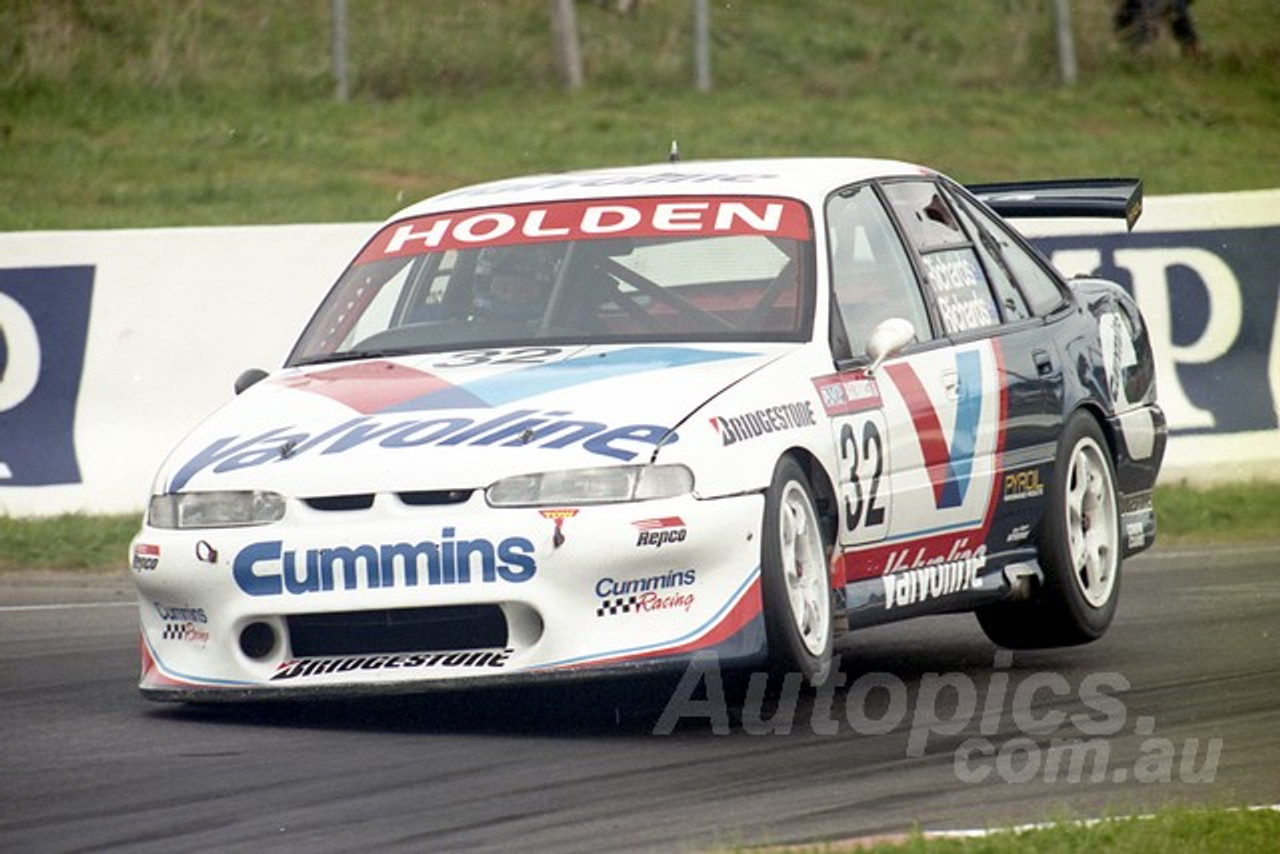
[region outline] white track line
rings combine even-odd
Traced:
[[[1089,827],[1110,822],[1130,820],[1150,820],[1157,816],[1149,814],[1132,816],[1118,816],[1102,818],[1070,820],[1058,822],[1034,823],[1000,828],[923,831],[922,835],[927,838],[959,838],[982,837],[1000,833],[1021,833],[1033,831],[1054,829],[1060,827]],[[1227,812],[1242,811],[1260,811],[1267,810],[1280,812],[1280,803],[1271,805],[1258,805],[1235,808],[1227,808]],[[1187,809],[1199,809],[1194,806]],[[1208,806],[1202,809],[1213,809]]]
[[[0,613],[40,611],[71,609],[103,608],[116,607],[137,607],[137,602],[90,602],[84,603],[46,604],[28,605],[0,606]]]

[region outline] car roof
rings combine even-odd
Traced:
[[[766,158],[667,162],[654,164],[512,177],[450,190],[413,205],[397,213],[390,221],[442,212],[480,207],[539,203],[558,200],[645,196],[724,195],[793,197],[818,206],[833,188],[878,177],[936,175],[934,171],[912,163],[879,158],[816,157],[812,158]]]

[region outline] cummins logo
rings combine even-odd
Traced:
[[[504,582],[519,583],[532,579],[537,570],[533,543],[524,537],[510,537],[495,543],[487,539],[457,539],[454,527],[445,527],[439,540],[315,548],[302,551],[285,548],[279,539],[248,545],[234,557],[233,578],[242,591],[253,596],[298,595],[329,591]]]

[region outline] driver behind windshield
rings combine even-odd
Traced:
[[[534,253],[508,249],[495,261],[487,284],[479,285],[473,298],[473,316],[508,321],[526,321],[539,318],[543,315],[549,297],[554,276],[553,268],[546,260]]]

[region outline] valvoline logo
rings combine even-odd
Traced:
[[[521,583],[532,579],[538,570],[532,541],[515,535],[496,542],[482,538],[468,539],[458,537],[453,527],[444,527],[439,538],[412,543],[360,544],[298,550],[285,547],[280,539],[249,544],[235,556],[232,576],[241,590],[250,596],[302,595],[323,592],[447,585],[488,584],[500,582]]]
[[[357,412],[359,416],[309,430],[288,424],[247,435],[230,434],[211,442],[178,468],[167,487],[170,492],[180,491],[194,476],[207,469],[217,474],[263,465],[344,453],[358,447],[373,445],[383,449],[468,446],[557,449],[577,447],[590,453],[626,462],[679,439],[677,432],[662,424],[642,423],[615,425],[575,417],[566,409],[514,408],[520,401],[592,382],[621,379],[637,373],[745,357],[754,354],[683,347],[632,347],[482,375],[462,383],[392,362],[378,361],[328,368],[285,378],[279,382],[292,389],[329,398]]]
[[[933,489],[936,508],[941,509],[958,507],[963,503],[970,482],[982,408],[983,382],[980,353],[975,350],[956,353],[957,396],[950,445],[943,430],[941,419],[916,373],[907,362],[889,365],[884,368],[901,391],[910,412],[919,444]]]
[[[455,416],[428,418],[357,418],[307,433],[294,427],[277,427],[248,437],[228,436],[212,442],[179,468],[167,488],[172,492],[179,491],[197,474],[206,469],[218,474],[274,463],[286,463],[303,457],[334,456],[368,444],[392,451],[429,446],[473,446],[560,449],[577,446],[591,453],[624,461],[632,460],[643,450],[678,441],[678,434],[659,424],[629,424],[615,427],[601,422],[568,418],[569,412],[517,409],[487,419]]]

